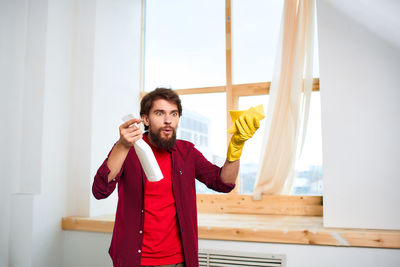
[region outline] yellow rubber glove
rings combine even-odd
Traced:
[[[244,111],[230,111],[231,119],[233,123],[229,129],[228,128],[228,133],[233,134],[231,138],[230,144],[228,145],[227,158],[228,161],[235,161],[240,159],[240,158],[245,141],[251,138],[259,127],[260,125],[260,121],[265,117],[263,108],[262,104]]]

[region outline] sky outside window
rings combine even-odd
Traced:
[[[159,86],[166,86],[175,89],[217,86],[226,84],[225,61],[225,0],[204,0],[200,1],[188,0],[152,0],[146,1],[145,56],[145,91],[150,91]]]

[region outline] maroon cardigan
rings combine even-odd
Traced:
[[[109,183],[107,178],[110,171],[107,165],[107,158],[102,164],[95,175],[92,190],[95,199],[107,198],[114,190],[118,183],[118,203],[112,239],[109,253],[115,266],[122,267],[140,266],[141,252],[143,238],[144,216],[144,184],[147,180],[135,151],[132,146],[120,172],[115,179]],[[195,178],[217,192],[229,192],[234,188],[234,184],[225,184],[220,177],[221,168],[211,163],[189,142],[178,139],[176,144],[170,151],[172,159],[172,188],[176,203],[176,208],[186,267],[198,267],[198,238]]]

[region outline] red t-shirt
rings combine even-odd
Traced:
[[[168,151],[159,149],[154,147],[149,144],[152,149],[158,163],[163,174],[164,178],[157,182],[151,182],[147,180],[145,184],[144,205],[145,214],[144,221],[143,241],[141,261],[141,265],[163,265],[174,264],[184,262],[184,257],[181,242],[176,212],[175,200],[172,189],[171,176],[171,155]],[[148,144],[147,134],[143,138]]]
[[[120,172],[111,182],[107,181],[110,170],[107,165],[108,156],[97,171],[92,184],[92,194],[97,199],[104,199],[110,196],[118,186],[118,202],[113,233],[109,250],[114,266],[140,266],[142,253],[144,221],[144,186],[146,182],[145,175],[135,151],[134,147],[131,147]],[[198,231],[195,186],[195,178],[209,187],[219,192],[229,192],[234,188],[234,184],[225,184],[220,177],[221,168],[211,163],[189,142],[178,139],[176,145],[170,149],[172,165],[171,176],[178,220],[182,245],[184,249],[185,263],[187,267],[199,267],[198,250]]]

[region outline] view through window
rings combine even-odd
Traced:
[[[178,138],[190,141],[204,154],[206,158],[218,166],[222,166],[226,158],[227,138],[227,95],[219,89],[227,85],[226,67],[227,63],[225,42],[227,37],[225,29],[225,0],[207,0],[203,1],[185,0],[154,0],[146,1],[145,16],[145,40],[144,91],[150,91],[159,86],[165,86],[174,89],[190,89],[181,94],[183,111],[178,132]],[[234,85],[267,82],[271,80],[279,35],[283,1],[250,0],[246,1],[232,0],[231,5],[232,11],[230,19],[232,23],[232,80]],[[312,92],[311,106],[308,130],[302,155],[297,163],[292,194],[305,195],[322,195],[322,158],[319,92]],[[252,139],[246,142],[241,159],[239,193],[248,195],[253,192],[263,141],[265,119]],[[237,108],[242,110],[263,103],[266,113],[268,109],[268,94],[247,95],[237,97]],[[197,181],[196,188],[198,193],[215,193]],[[318,77],[318,61],[315,55],[314,77]],[[199,93],[196,88],[206,88],[208,93]],[[193,89],[193,93],[187,92]]]

